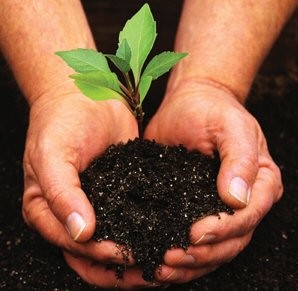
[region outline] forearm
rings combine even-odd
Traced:
[[[175,50],[189,53],[188,57],[179,64],[173,72],[169,83],[168,90],[174,89],[182,83],[188,80],[213,83],[223,87],[232,92],[240,102],[244,102],[254,78],[263,60],[286,22],[294,11],[297,5],[297,0],[268,0],[264,1],[250,0],[231,1],[225,0],[185,0],[184,6],[177,35]]]
[[[46,92],[63,87],[73,90],[73,83],[68,81],[69,70],[65,64],[53,53],[56,51],[77,48],[95,48],[94,42],[80,2],[79,0],[40,0],[36,1],[22,0],[2,0],[0,12],[0,46],[3,53],[11,67],[18,83],[25,96],[30,104],[40,96]]]

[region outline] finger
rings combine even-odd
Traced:
[[[280,196],[282,190],[280,177],[279,177],[266,166],[260,168],[255,182],[252,189],[251,196],[251,200],[248,206],[243,209],[235,211],[234,215],[229,215],[225,213],[220,214],[220,219],[215,216],[209,216],[193,224],[190,234],[191,242],[195,245],[199,245],[218,242],[237,236],[242,236],[254,229]]]
[[[156,271],[155,278],[159,283],[164,284],[179,284],[186,283],[195,279],[197,279],[217,269],[220,266],[211,266],[193,269],[185,268],[184,267],[178,268],[174,268],[169,266],[163,265]]]
[[[122,278],[117,278],[116,274],[114,269],[108,269],[105,265],[96,263],[92,260],[80,257],[76,257],[67,252],[64,252],[64,256],[66,261],[71,268],[84,280],[89,283],[103,288],[109,288],[127,290],[135,290],[144,288],[155,287],[158,285],[152,282],[147,282],[142,279],[142,270],[139,268],[128,268],[124,273]]]
[[[252,186],[255,180],[259,166],[258,158],[259,150],[258,140],[259,140],[258,134],[260,131],[257,124],[251,116],[240,111],[235,110],[226,117],[223,132],[218,134],[217,145],[221,160],[221,165],[217,180],[217,185],[220,197],[227,204],[233,208],[238,209],[247,206],[249,202]]]
[[[104,241],[98,242],[91,240],[85,243],[78,243],[71,239],[64,227],[53,214],[47,203],[40,194],[36,194],[34,199],[25,207],[23,207],[23,214],[26,221],[32,226],[39,231],[40,234],[46,239],[57,246],[74,254],[87,257],[102,262],[132,265],[134,261],[130,253],[124,252],[122,251],[122,247],[110,241]],[[27,191],[31,191],[30,187]],[[23,196],[27,198],[27,195]]]
[[[199,268],[218,265],[231,261],[235,257],[246,247],[251,239],[253,232],[253,231],[241,237],[238,237],[226,240],[219,243],[211,244],[206,244],[199,246],[190,246],[182,255],[180,250],[171,250],[167,252],[164,258],[164,263],[169,266],[174,267],[178,267]],[[189,259],[192,258],[192,260]]]
[[[45,158],[45,154],[40,162],[34,161],[32,165],[38,165],[38,168],[34,174],[35,174],[43,192],[48,205],[52,212],[65,228],[68,232],[70,237],[75,241],[83,242],[89,240],[93,234],[95,229],[95,216],[94,211],[85,194],[81,189],[78,171],[71,161],[65,161],[65,157],[59,156],[59,151],[50,151]]]

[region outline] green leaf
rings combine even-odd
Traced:
[[[89,72],[97,70],[105,71],[106,72],[110,72],[110,70],[106,59],[105,56],[101,53],[91,49],[80,49],[82,48],[77,49],[68,51],[61,51],[54,53],[63,59],[69,66],[73,68],[76,72],[81,73]]]
[[[83,81],[91,84],[95,84],[101,86],[109,88],[120,93],[121,91],[119,86],[119,82],[116,74],[111,72],[95,71],[90,72],[77,74],[74,74],[69,77],[74,78],[72,79]]]
[[[109,58],[115,65],[118,69],[124,73],[126,73],[130,71],[130,66],[128,62],[127,62],[123,59],[115,55],[109,54],[104,55]]]
[[[93,84],[90,84],[85,82],[81,80],[75,80],[76,85],[84,95],[95,101],[101,101],[111,99],[115,99],[122,100],[123,98],[119,93],[115,91],[108,88]]]
[[[149,63],[145,69],[143,73],[143,76],[151,76],[154,80],[170,70],[176,63],[187,55],[187,53],[178,53],[166,51],[161,53],[153,58]]]
[[[128,63],[130,63],[131,57],[131,50],[128,44],[126,39],[123,39],[119,45],[118,50],[117,48],[116,56],[120,58],[125,60]]]
[[[91,72],[84,73],[71,75],[71,78],[75,79],[75,83],[84,95],[94,100],[104,100],[113,98],[114,99],[121,99],[122,97],[118,79],[116,74],[110,72],[95,71]]]
[[[131,50],[131,57],[130,64],[135,80],[135,84],[139,83],[141,71],[144,63],[147,57],[153,46],[156,36],[156,24],[153,17],[148,4],[145,4],[131,19],[127,21],[123,29],[119,35],[119,40],[120,44],[125,38]]]
[[[142,76],[139,84],[138,91],[139,89],[140,99],[140,104],[142,104],[142,103],[145,98],[147,94],[153,79],[152,78],[151,76]]]

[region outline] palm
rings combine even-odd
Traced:
[[[260,127],[257,122],[232,95],[225,90],[205,84],[193,84],[177,91],[170,96],[166,96],[165,100],[155,116],[151,121],[145,133],[146,137],[168,144],[176,144],[183,143],[187,148],[199,150],[206,154],[211,154],[215,149],[219,152],[221,164],[217,180],[218,193],[223,201],[236,209],[244,208],[236,211],[234,216],[222,215],[220,221],[215,217],[210,216],[194,224],[191,229],[190,238],[194,245],[186,251],[177,249],[168,251],[164,258],[165,264],[162,269],[168,273],[173,272],[181,274],[176,278],[174,273],[171,279],[166,280],[180,283],[192,280],[212,271],[222,263],[230,260],[238,254],[248,243],[256,226],[262,218],[276,201],[281,197],[282,191],[280,172],[270,156],[267,148],[266,141]],[[247,185],[247,196],[231,195],[237,192],[230,192],[230,183],[235,178],[241,178]],[[193,264],[184,259],[187,254],[193,257]],[[157,278],[163,281],[163,277]]]
[[[197,149],[206,154],[211,154],[216,148],[214,141],[214,132],[218,129],[221,124],[219,120],[225,116],[221,116],[221,108],[220,99],[211,91],[206,93],[203,89],[189,88],[185,90],[178,91],[171,96],[169,101],[166,101],[160,108],[149,124],[146,130],[145,135],[147,138],[156,140],[166,144],[183,144],[190,149]],[[208,98],[204,97],[208,94]]]
[[[41,104],[40,107],[43,107],[43,111],[39,114],[38,110],[32,113],[35,117],[35,122],[29,129],[29,136],[38,132],[38,142],[42,144],[43,138],[50,137],[49,141],[54,153],[58,154],[64,149],[72,150],[76,155],[76,157],[82,166],[86,167],[90,160],[94,158],[104,151],[108,145],[136,137],[137,133],[137,126],[133,116],[120,101],[94,102],[78,94],[54,101],[44,110],[45,105]]]
[[[34,228],[49,241],[65,250],[70,255],[75,255],[79,263],[68,261],[71,266],[80,274],[87,268],[83,268],[84,262],[92,262],[96,261],[98,265],[108,263],[122,263],[122,256],[118,254],[116,246],[110,242],[97,243],[89,240],[95,230],[95,220],[94,211],[85,194],[81,189],[78,173],[84,170],[92,160],[99,155],[111,144],[135,138],[137,134],[137,125],[133,115],[121,102],[112,100],[96,103],[79,94],[74,94],[42,97],[32,105],[30,116],[30,123],[28,131],[24,159],[24,171],[25,185],[23,201],[23,214],[27,223]],[[79,214],[85,223],[84,228],[70,227],[67,223],[69,216],[74,213]]]

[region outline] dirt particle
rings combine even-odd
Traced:
[[[167,249],[174,248],[186,248],[190,245],[189,236],[190,227],[194,221],[207,215],[217,214],[223,211],[233,213],[232,209],[223,204],[217,193],[216,184],[216,178],[219,164],[218,160],[205,156],[195,151],[189,152],[182,146],[173,147],[161,145],[153,141],[135,139],[125,144],[111,145],[102,156],[94,161],[81,175],[82,188],[86,193],[95,209],[96,214],[97,226],[94,239],[98,241],[105,240],[111,240],[132,250],[133,257],[143,269],[143,278],[148,281],[152,281],[156,267],[161,266],[163,256]],[[115,266],[117,277],[121,279],[125,266]]]

